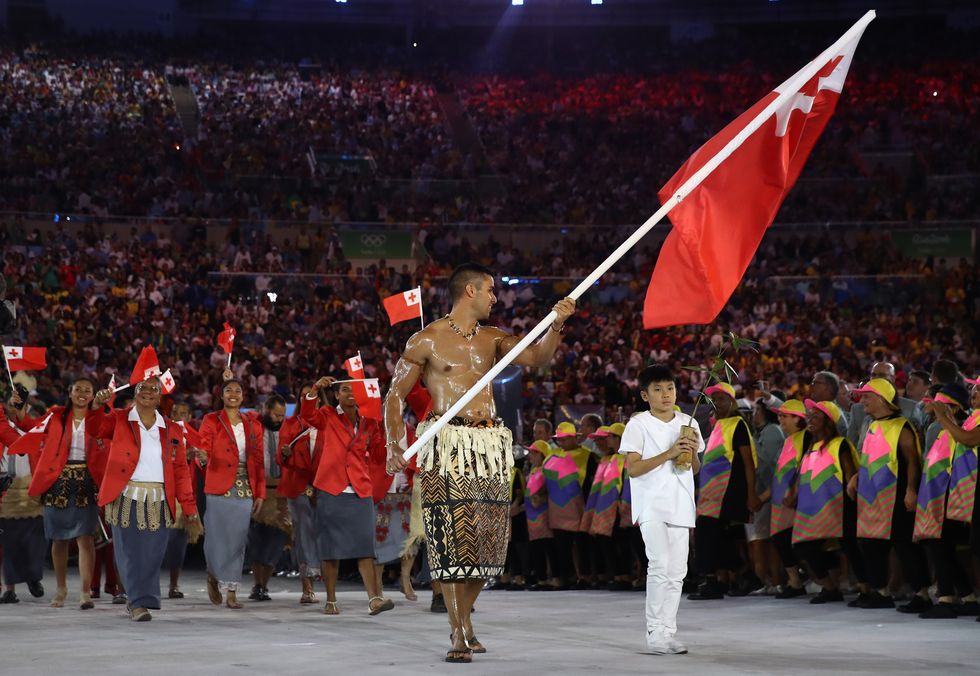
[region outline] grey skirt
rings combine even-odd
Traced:
[[[208,572],[216,578],[222,588],[236,590],[241,581],[253,500],[244,498],[207,495],[207,508],[204,518],[205,533],[204,548]]]
[[[372,497],[362,498],[352,493],[342,493],[335,496],[322,491],[317,491],[316,517],[318,532],[318,552],[321,560],[338,560],[374,558],[375,511]]]
[[[92,536],[97,532],[99,511],[95,495],[96,491],[94,482],[84,463],[66,463],[59,477],[42,498],[44,531],[48,540],[69,540],[85,536]]]

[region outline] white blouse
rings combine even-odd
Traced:
[[[77,421],[72,417],[73,430],[72,435],[68,458],[68,462],[86,462],[86,447],[85,420]]]
[[[233,431],[238,449],[239,463],[241,465],[246,464],[246,439],[245,435],[244,424],[240,422],[240,423],[231,426]]]

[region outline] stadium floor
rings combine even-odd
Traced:
[[[373,618],[367,615],[365,594],[348,584],[338,594],[343,615],[324,617],[320,606],[299,606],[299,580],[276,578],[270,583],[271,603],[246,602],[243,610],[233,611],[209,605],[201,571],[187,571],[182,582],[185,600],[166,601],[150,623],[133,623],[104,596],[91,611],[80,611],[73,603],[58,611],[47,606],[54,580],[45,578],[48,595],[35,600],[20,586],[20,604],[0,606],[0,672],[7,676],[26,674],[227,674],[397,673],[541,674],[635,674],[657,672],[676,674],[868,674],[977,673],[975,648],[980,626],[970,618],[946,621],[923,621],[891,611],[849,610],[839,603],[815,608],[802,600],[783,601],[755,598],[696,603],[683,601],[680,613],[681,637],[692,652],[683,656],[644,655],[643,593],[486,591],[479,599],[475,619],[478,635],[491,652],[475,656],[472,665],[452,665],[441,662],[448,645],[447,617],[428,612],[430,592],[420,590],[418,602],[409,603],[393,590],[396,609]]]

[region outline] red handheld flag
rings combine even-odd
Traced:
[[[158,358],[156,353],[152,346],[148,346],[143,348],[134,367],[130,380],[130,385],[135,385],[153,376],[157,376],[161,375]]]
[[[354,396],[361,416],[378,420],[383,420],[382,411],[382,403],[380,386],[378,379],[368,379],[361,381],[356,381],[351,383]]]
[[[171,394],[176,388],[176,383],[171,373],[171,369],[169,369],[161,375],[160,378],[163,394]]]
[[[420,286],[402,293],[396,293],[382,300],[391,325],[404,321],[422,318],[421,291]]]
[[[219,333],[217,339],[217,344],[225,353],[230,355],[233,351],[233,346],[236,335],[235,329],[231,327],[230,323],[224,322],[224,330]]]
[[[707,324],[714,320],[737,287],[767,228],[771,225],[782,202],[797,179],[809,155],[837,105],[861,32],[839,48],[817,73],[781,106],[668,214],[673,226],[665,241],[647,291],[643,315],[645,328],[690,324]],[[658,193],[662,204],[666,204],[680,187],[731,142],[783,91],[794,76],[736,119],[694,153]]]
[[[46,368],[46,348],[36,347],[8,346],[4,345],[3,350],[9,372],[22,371],[31,371],[42,370]]]
[[[365,373],[363,363],[360,356],[360,352],[358,354],[344,361],[344,368],[351,379],[363,379]]]
[[[47,426],[53,413],[49,413],[46,417],[7,448],[8,455],[27,455],[31,457],[35,457],[40,453],[41,445],[44,440]]]

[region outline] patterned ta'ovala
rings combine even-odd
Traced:
[[[940,538],[945,518],[965,522],[971,521],[976,490],[977,472],[977,449],[957,443],[945,429],[938,436],[925,456],[922,477],[919,488],[913,537],[915,541]],[[980,416],[975,412],[963,426],[965,430],[974,429]]]
[[[739,425],[747,425],[741,417],[733,416],[717,421],[708,440],[700,471],[700,486],[697,505],[697,515],[716,518],[720,516],[723,502],[730,480],[735,451],[733,440]],[[748,434],[753,460],[753,464],[757,466],[756,446],[752,435]]]
[[[546,482],[549,502],[548,509],[549,526],[554,530],[579,532],[585,504],[582,494],[582,483],[584,479],[584,467],[588,460],[588,455],[558,450],[547,458],[543,466],[543,471]]]

